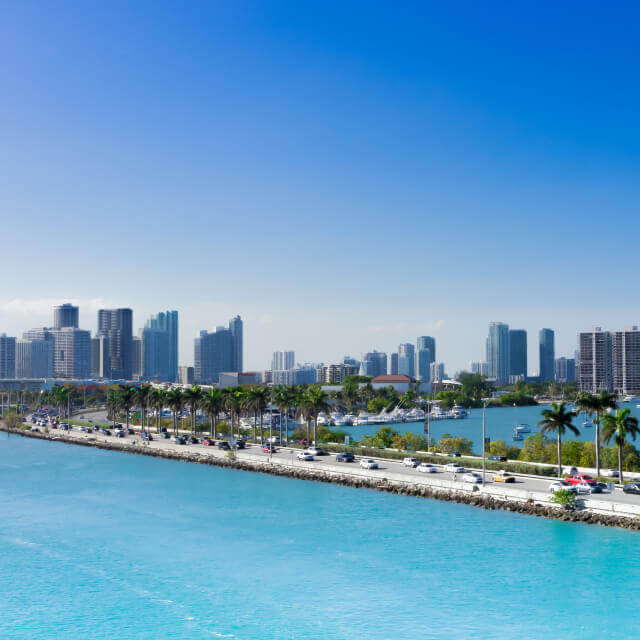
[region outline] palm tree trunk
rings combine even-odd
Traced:
[[[623,479],[622,458],[622,444],[618,444],[618,456],[619,474],[620,484],[623,484]]]
[[[283,416],[282,411],[280,411],[279,416],[279,444],[282,445],[283,441],[283,428],[282,430],[283,423],[282,425]]]
[[[600,417],[599,412],[596,412],[596,420],[595,443],[596,467],[596,479],[600,477]]]
[[[214,412],[212,417],[213,431],[213,438],[216,439],[217,437],[217,417],[216,412]]]
[[[558,464],[558,479],[562,478],[561,477],[562,468],[561,453],[561,438],[560,433],[558,433],[557,442]]]
[[[289,445],[288,444],[288,424],[289,412],[288,407],[287,407],[285,415],[285,444]]]
[[[316,412],[314,419],[314,446],[318,447],[317,436],[317,423],[318,415]]]
[[[309,416],[306,421],[306,438],[308,444],[310,440],[310,423],[311,419]]]
[[[262,421],[263,413],[261,408],[260,413],[260,418],[259,416],[260,425],[260,444],[263,444],[264,435],[263,434],[263,419]]]

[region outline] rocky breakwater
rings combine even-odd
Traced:
[[[501,510],[570,522],[578,522],[618,527],[640,531],[640,519],[617,515],[596,513],[587,509],[568,509],[531,500],[511,499],[505,496],[495,497],[471,488],[453,488],[433,486],[425,483],[414,483],[364,474],[272,462],[267,459],[255,459],[226,455],[221,452],[203,454],[185,449],[173,449],[144,446],[127,441],[111,441],[97,437],[81,438],[57,432],[46,433],[12,429],[9,433],[26,437],[148,456],[279,476],[284,476],[296,479],[328,483],[357,488],[361,488],[408,496],[460,503],[489,510]],[[5,423],[0,423],[0,430],[9,432]]]

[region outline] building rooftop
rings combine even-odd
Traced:
[[[409,376],[403,375],[380,375],[372,379],[371,383],[409,383],[413,381]]]

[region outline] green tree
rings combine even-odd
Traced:
[[[144,384],[134,388],[134,401],[137,406],[140,407],[141,413],[141,419],[142,431],[145,432],[145,419],[147,415],[147,410],[151,401],[152,387],[148,384]]]
[[[626,408],[615,413],[605,415],[603,421],[602,436],[603,442],[608,444],[612,439],[618,449],[618,466],[620,482],[623,483],[623,449],[627,443],[627,438],[635,439],[640,433],[639,423],[637,418],[630,415],[630,409]]]
[[[583,392],[578,394],[576,398],[576,408],[579,412],[583,411],[592,418],[595,416],[594,422],[595,426],[595,439],[596,477],[600,476],[601,461],[600,460],[600,446],[601,438],[600,429],[602,416],[609,410],[617,409],[617,397],[607,391],[603,391],[599,395]]]
[[[173,428],[174,434],[178,434],[178,424],[177,415],[181,412],[184,405],[184,399],[182,390],[176,387],[169,390],[166,397],[167,403],[172,413]]]
[[[306,397],[306,403],[311,416],[313,416],[314,424],[314,442],[317,446],[317,426],[318,414],[322,412],[328,412],[330,408],[327,395],[322,389],[320,385],[313,385],[307,390]]]
[[[162,414],[166,401],[166,394],[163,389],[156,387],[151,390],[149,401],[150,407],[154,409],[157,434],[160,432],[160,425]]]
[[[489,451],[490,455],[497,456],[507,456],[507,448],[506,444],[504,440],[497,440],[491,442],[489,447]]]
[[[215,388],[209,388],[204,394],[202,400],[202,408],[209,416],[211,423],[211,434],[214,439],[217,439],[217,417],[223,407],[223,394],[221,389]]]
[[[566,403],[561,403],[552,403],[551,408],[542,410],[543,418],[537,424],[541,427],[540,434],[545,435],[548,433],[555,433],[557,437],[557,464],[558,478],[561,478],[562,466],[562,438],[567,431],[571,431],[575,435],[579,435],[579,431],[572,423],[573,415],[566,407]]]
[[[127,430],[129,429],[130,411],[134,404],[135,400],[135,392],[134,388],[126,386],[120,386],[118,391],[119,399],[119,407],[123,410],[125,414],[126,426]]]
[[[192,434],[195,434],[197,430],[197,411],[202,400],[203,396],[203,389],[198,385],[194,383],[191,387],[187,388],[183,391],[183,399],[189,408],[191,421],[191,430]]]
[[[351,412],[357,401],[358,397],[358,383],[354,376],[347,376],[343,381],[341,393],[341,400],[348,412]]]

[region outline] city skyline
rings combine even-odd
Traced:
[[[239,312],[251,329],[246,342],[247,368],[266,367],[274,348],[295,349],[303,360],[337,360],[347,350],[357,355],[375,348],[388,352],[421,334],[435,335],[443,349],[441,358],[452,370],[482,358],[486,324],[495,319],[534,332],[550,325],[556,332],[556,353],[571,355],[578,331],[593,326],[616,327],[639,323],[640,305],[628,293],[628,275],[635,272],[640,131],[636,124],[640,90],[626,68],[636,68],[637,52],[624,44],[634,36],[635,10],[605,12],[582,6],[580,24],[567,47],[565,28],[576,16],[568,6],[547,10],[518,5],[495,13],[469,3],[462,12],[446,6],[414,6],[409,13],[382,6],[314,7],[293,14],[275,6],[233,12],[225,2],[205,5],[192,13],[168,5],[148,12],[126,5],[114,11],[63,6],[41,6],[38,21],[22,2],[4,8],[3,21],[9,36],[0,43],[3,59],[11,60],[2,75],[6,98],[0,106],[4,151],[0,176],[0,208],[17,241],[4,244],[0,264],[8,274],[20,264],[20,278],[6,280],[0,300],[0,329],[17,336],[24,325],[49,324],[49,311],[24,323],[12,310],[36,308],[41,298],[76,299],[82,308],[99,296],[101,308],[133,307],[136,327],[161,308],[180,309],[182,354],[198,331]],[[593,228],[605,230],[611,218],[627,233],[598,233],[596,252]],[[388,270],[383,259],[399,246],[403,257]],[[96,259],[96,249],[115,248],[109,260]],[[538,362],[535,341],[530,339],[529,363]],[[615,14],[623,33],[607,31]],[[166,46],[149,47],[144,32]],[[180,260],[163,259],[170,252]]]

